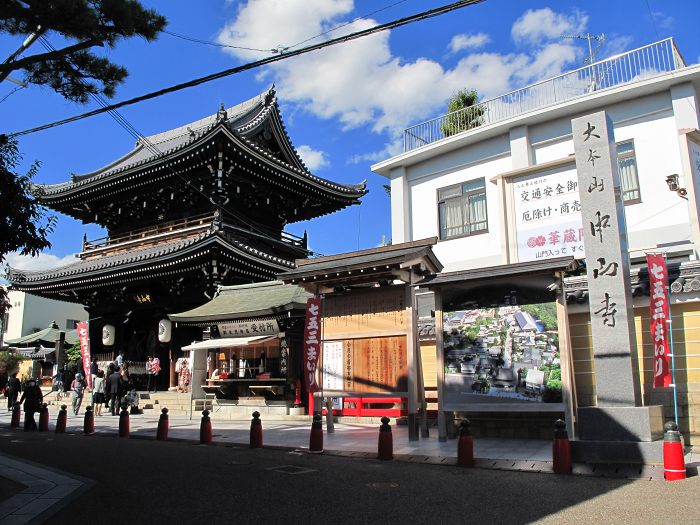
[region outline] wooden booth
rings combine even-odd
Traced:
[[[204,330],[210,337],[183,347],[183,351],[189,352],[187,365],[191,372],[191,389],[194,400],[215,397],[218,405],[229,405],[258,403],[262,406],[276,406],[284,416],[297,400],[297,380],[299,375],[301,354],[299,350],[302,336],[304,310],[310,294],[300,287],[272,281],[245,285],[221,287],[214,299],[200,307],[169,316],[177,326],[195,326]]]
[[[283,282],[301,286],[321,299],[321,351],[317,370],[319,390],[314,393],[314,399],[335,398],[337,408],[345,415],[408,415],[410,439],[417,439],[417,415],[421,412],[423,427],[427,432],[420,360],[417,350],[417,329],[414,319],[414,284],[425,276],[439,272],[443,268],[431,249],[436,238],[307,260],[296,260],[297,268],[277,276]],[[406,406],[402,413],[392,407],[405,400]]]

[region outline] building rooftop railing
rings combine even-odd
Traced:
[[[680,69],[686,65],[672,38],[664,40],[606,59],[488,100],[483,101],[471,107],[452,112],[408,128],[404,130],[404,151],[407,152],[436,142],[461,132],[481,126],[499,122],[558,103],[569,101],[596,92],[607,90],[621,85],[639,81]]]

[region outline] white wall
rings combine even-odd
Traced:
[[[529,127],[525,119],[519,121],[511,133],[468,145],[452,151],[439,154],[415,164],[408,164],[392,171],[392,215],[394,242],[405,242],[439,235],[437,189],[482,177],[486,180],[489,233],[440,242],[433,249],[447,272],[504,263],[503,250],[507,243],[502,225],[504,212],[500,204],[504,198],[490,179],[514,169],[510,146],[518,149],[519,168],[526,161],[535,165],[562,159],[574,154],[571,132],[571,118],[578,116],[574,102],[570,114]],[[650,249],[659,245],[691,239],[688,202],[669,190],[665,180],[667,175],[683,172],[678,139],[678,120],[673,110],[671,95],[668,90],[587,111],[606,110],[613,120],[616,143],[633,139],[642,203],[625,206],[630,250]],[[531,154],[523,156],[522,144],[530,144]]]
[[[87,320],[88,316],[87,312],[83,306],[73,303],[58,301],[37,296],[18,291],[10,291],[8,297],[12,306],[9,311],[7,331],[4,336],[5,340],[18,338],[48,327],[54,320],[62,331],[66,329],[66,321],[70,319],[82,321]]]

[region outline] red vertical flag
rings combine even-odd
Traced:
[[[316,372],[321,346],[321,297],[313,297],[308,299],[307,304],[306,317],[304,331],[304,375],[306,387],[308,392],[315,392],[319,390],[319,386],[316,380]]]
[[[77,328],[79,339],[84,372],[88,388],[92,389],[92,381],[90,371],[90,349],[88,325],[88,322],[81,322],[77,324]]]
[[[670,308],[667,291],[668,281],[668,274],[664,254],[647,254],[650,291],[650,329],[654,350],[654,387],[668,387],[671,383],[671,379],[669,363],[669,335],[667,322],[670,318]]]

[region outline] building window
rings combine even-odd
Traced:
[[[79,320],[67,319],[65,325],[66,329],[68,330],[72,330],[77,328],[77,324],[80,322]]]
[[[484,177],[438,190],[438,202],[440,239],[443,240],[488,232],[487,209]]]
[[[617,144],[617,148],[619,172],[621,183],[622,200],[625,205],[640,203],[641,201],[634,146],[634,142],[631,140],[623,142]]]

